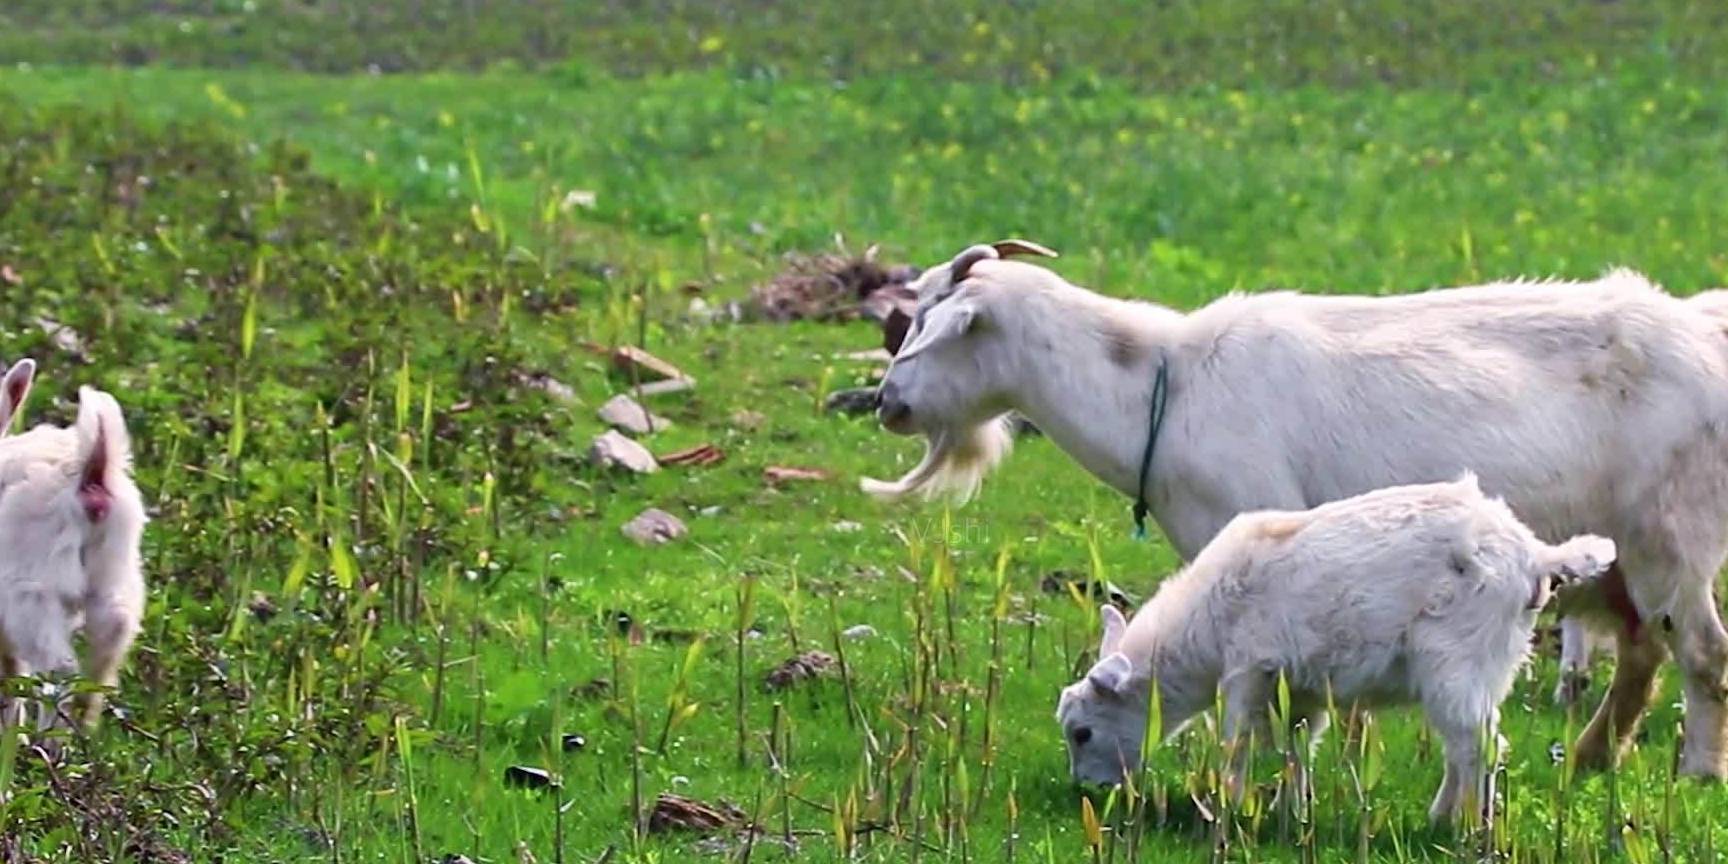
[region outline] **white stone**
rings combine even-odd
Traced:
[[[644,511],[624,525],[621,530],[630,539],[642,545],[660,545],[685,536],[689,531],[683,522],[671,514],[656,508],[651,508]]]
[[[644,435],[659,431],[669,426],[671,422],[649,412],[627,394],[619,394],[614,396],[601,406],[598,412],[600,420],[617,429],[635,435]]]
[[[610,430],[594,440],[588,452],[589,461],[601,468],[621,469],[640,474],[655,473],[659,467],[653,456],[645,447],[615,430]]]

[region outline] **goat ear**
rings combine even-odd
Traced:
[[[898,309],[893,309],[883,324],[883,347],[891,355],[897,355],[903,345],[910,328],[912,320],[906,313]]]
[[[995,242],[992,247],[999,257],[1004,258],[1019,256],[1029,256],[1055,258],[1059,257],[1058,253],[1040,244],[1018,238],[1010,238]]]
[[[4,378],[0,380],[0,435],[6,435],[13,418],[27,398],[33,383],[35,364],[33,360],[25,358],[20,360],[5,372]]]
[[[1100,648],[1100,656],[1107,656],[1116,652],[1126,629],[1127,623],[1122,613],[1114,605],[1106,604],[1100,607],[1100,618],[1102,626],[1102,636]]]
[[[1122,694],[1132,676],[1132,665],[1124,653],[1114,652],[1103,657],[1087,672],[1087,678],[1096,688],[1112,694]]]

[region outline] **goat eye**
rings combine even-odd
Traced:
[[[1091,740],[1092,736],[1092,730],[1087,727],[1080,727],[1071,733],[1071,738],[1076,746],[1083,746]]]

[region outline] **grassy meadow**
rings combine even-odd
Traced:
[[[856,490],[860,476],[895,477],[919,457],[920,445],[821,409],[828,392],[870,384],[871,366],[844,356],[880,344],[871,324],[739,323],[691,312],[740,300],[793,252],[882,244],[884,259],[930,264],[973,242],[1023,235],[1062,251],[1052,266],[1079,284],[1190,309],[1231,291],[1398,292],[1519,275],[1581,277],[1631,265],[1682,294],[1728,282],[1728,12],[1706,3],[1193,3],[887,3],[867,15],[841,3],[551,3],[21,0],[0,7],[0,353],[43,364],[23,423],[70,421],[81,382],[112,390],[127,411],[150,515],[146,625],[106,723],[50,762],[11,735],[0,740],[0,861],[1006,861],[1713,861],[1728,837],[1728,790],[1672,778],[1680,706],[1668,680],[1629,761],[1610,776],[1573,774],[1558,753],[1602,688],[1573,715],[1549,704],[1556,664],[1545,651],[1504,708],[1503,812],[1492,829],[1455,832],[1425,825],[1441,759],[1415,714],[1385,711],[1318,748],[1312,804],[1274,797],[1278,754],[1262,753],[1259,791],[1236,809],[1218,796],[1216,731],[1203,723],[1157,753],[1133,794],[1084,794],[1068,782],[1054,699],[1097,643],[1094,603],[1041,587],[1051,573],[1101,577],[1142,598],[1179,564],[1164,543],[1131,540],[1127,502],[1034,436],[966,507],[881,507]],[[587,345],[644,347],[697,377],[694,391],[644,400],[673,424],[645,439],[656,454],[711,442],[726,460],[636,477],[601,472],[585,460],[602,402],[633,385]],[[760,832],[648,831],[659,792],[738,806]],[[842,656],[840,675],[765,692],[765,672],[812,648]],[[651,505],[685,519],[689,537],[648,549],[623,538],[619,526]],[[828,479],[768,483],[771,465],[823,469]],[[514,765],[549,772],[544,788],[509,782]]]

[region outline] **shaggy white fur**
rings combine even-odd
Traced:
[[[1606,766],[1635,731],[1659,664],[1672,650],[1684,670],[1686,709],[1682,772],[1722,778],[1728,639],[1712,595],[1713,580],[1728,551],[1728,341],[1720,321],[1625,270],[1592,282],[1503,283],[1399,296],[1231,295],[1187,315],[1152,304],[1114,300],[1077,287],[1044,268],[985,257],[956,281],[951,267],[932,268],[919,280],[921,315],[882,384],[884,425],[929,439],[925,463],[896,483],[867,486],[887,499],[975,485],[985,460],[958,461],[953,444],[1010,410],[1019,411],[1092,473],[1131,498],[1135,494],[1157,364],[1169,363],[1170,404],[1146,491],[1154,518],[1188,561],[1237,513],[1270,508],[1297,510],[1387,486],[1444,480],[1470,469],[1545,539],[1592,533],[1615,539],[1622,562],[1603,582],[1600,608],[1580,610],[1607,619],[1617,613],[1618,664],[1607,696],[1576,745],[1582,765]],[[1007,447],[968,450],[998,458]]]
[[[0,645],[3,649],[6,676],[63,675],[79,669],[71,638],[81,626],[87,643],[86,674],[95,682],[111,688],[140,625],[145,596],[139,546],[146,519],[141,495],[129,474],[130,440],[118,403],[107,393],[83,387],[76,424],[68,429],[43,426],[0,441],[0,549],[7,551],[0,559]],[[65,715],[56,700],[44,698],[38,714],[38,726],[56,725]],[[86,724],[99,718],[103,699],[97,693],[86,700],[82,711]],[[9,724],[21,720],[16,711],[6,711]]]
[[[1471,475],[1453,483],[1391,487],[1297,512],[1270,511],[1239,515],[1126,624],[1114,607],[1105,606],[1100,659],[1086,677],[1062,691],[1057,713],[1068,747],[1075,779],[1113,784],[1138,767],[1153,686],[1157,688],[1163,724],[1156,738],[1169,737],[1222,696],[1222,730],[1237,753],[1231,787],[1242,790],[1248,732],[1262,742],[1280,676],[1288,683],[1292,721],[1323,725],[1329,704],[1419,704],[1445,744],[1445,776],[1429,814],[1436,820],[1451,819],[1487,800],[1476,795],[1485,776],[1480,743],[1496,734],[1497,712],[1527,654],[1536,617],[1554,583],[1593,579],[1606,572],[1616,557],[1613,541],[1585,534],[1554,547],[1539,541],[1501,501],[1485,497]]]

